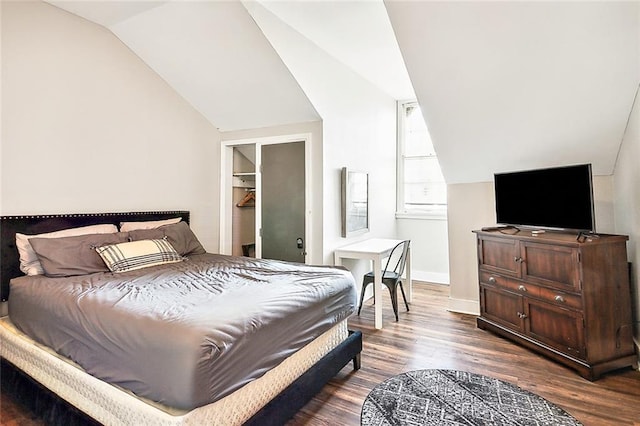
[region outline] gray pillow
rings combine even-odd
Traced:
[[[154,229],[147,229],[133,230],[129,231],[129,235],[130,241],[135,241],[151,239],[161,239],[166,237],[169,242],[181,256],[184,256],[207,253],[186,222],[183,221],[176,224],[165,225]]]
[[[98,272],[110,271],[99,254],[95,251],[95,247],[112,244],[116,244],[128,241],[128,233],[124,232],[107,234],[93,234],[56,238],[31,238],[29,241],[39,260],[47,277],[58,277],[82,275]]]

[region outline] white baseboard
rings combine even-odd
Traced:
[[[416,285],[416,281],[445,285],[449,285],[449,274],[441,273],[437,273],[424,271],[420,271],[412,270],[412,277],[413,285]],[[363,302],[367,301],[373,297],[373,286],[368,286]],[[360,293],[361,287],[358,287],[358,297],[360,297]]]
[[[450,281],[449,280],[449,273],[441,273],[413,270],[412,268],[411,275],[412,280],[420,281],[439,284],[444,284],[449,285]]]
[[[455,299],[450,297],[448,311],[466,314],[475,315],[479,315],[480,311],[479,306],[479,302],[474,300]]]

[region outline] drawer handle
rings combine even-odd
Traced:
[[[555,301],[562,303],[566,302],[565,301],[564,297],[560,295],[556,295],[554,299],[555,299]]]
[[[497,281],[495,277],[491,276],[490,278],[489,276],[488,282],[492,284],[495,284],[496,282]]]
[[[518,263],[522,263],[523,262],[523,258],[521,257],[514,257],[514,262]]]
[[[517,312],[518,317],[522,319],[528,318],[527,317],[527,315],[523,313],[519,312]]]
[[[527,290],[525,286],[523,285],[519,285],[518,289],[523,292],[526,292]]]

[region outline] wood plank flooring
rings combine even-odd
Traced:
[[[610,373],[595,382],[589,382],[573,371],[502,338],[477,328],[474,316],[447,312],[449,290],[448,286],[414,283],[414,300],[408,313],[400,306],[400,322],[395,322],[387,292],[383,301],[384,329],[376,331],[373,325],[373,307],[370,302],[365,302],[361,315],[350,318],[350,328],[362,330],[363,336],[362,369],[354,373],[350,364],[346,367],[310,402],[289,422],[287,426],[359,425],[361,406],[368,393],[375,385],[396,374],[417,369],[457,369],[490,376],[509,382],[544,397],[567,411],[586,426],[640,425],[640,373],[629,368]]]
[[[640,372],[627,369],[608,374],[596,382],[588,382],[573,371],[493,334],[477,329],[474,316],[446,312],[449,292],[448,286],[414,283],[414,300],[409,314],[400,306],[400,321],[395,323],[387,292],[383,299],[384,328],[376,331],[373,326],[373,308],[370,302],[365,302],[361,316],[350,318],[350,328],[363,331],[362,369],[354,373],[350,363],[311,401],[289,422],[287,426],[359,425],[361,406],[366,396],[375,385],[396,374],[417,369],[457,369],[491,376],[512,383],[546,398],[569,412],[586,426],[630,425],[640,426]],[[45,424],[35,419],[7,395],[0,395],[0,425],[40,426]]]

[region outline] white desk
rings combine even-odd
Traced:
[[[335,265],[342,265],[342,259],[344,258],[369,260],[373,262],[374,280],[375,327],[377,329],[382,329],[382,305],[381,301],[382,287],[382,261],[388,257],[393,248],[404,240],[388,239],[381,239],[375,238],[341,247],[335,250],[334,255],[334,261]],[[408,302],[412,301],[411,259],[411,252],[410,247],[407,256],[406,265],[405,269],[406,273],[407,295]]]

